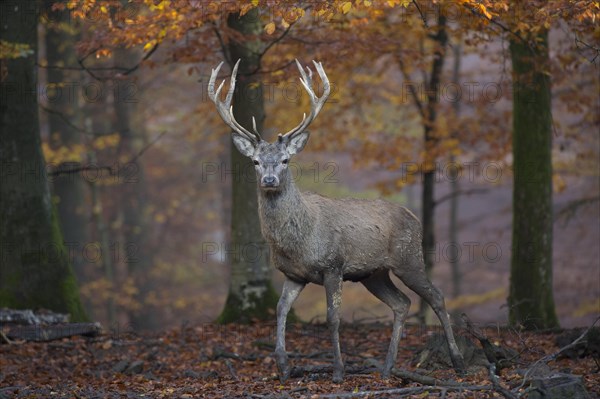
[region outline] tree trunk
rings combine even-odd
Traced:
[[[115,86],[113,102],[115,119],[114,126],[120,137],[120,145],[119,152],[121,160],[133,160],[126,164],[121,165],[124,171],[119,187],[120,207],[119,212],[123,219],[121,251],[124,253],[128,276],[133,278],[140,293],[134,299],[139,302],[141,306],[140,310],[129,310],[130,323],[134,329],[155,329],[159,327],[157,316],[160,312],[155,309],[150,309],[143,302],[145,297],[151,289],[148,277],[151,264],[151,252],[147,244],[146,223],[144,210],[146,206],[146,190],[143,165],[140,159],[134,159],[136,154],[143,148],[144,143],[143,130],[143,119],[135,118],[136,106],[135,101],[139,100],[140,95],[138,87],[131,78],[113,80]],[[114,55],[116,66],[131,65],[138,61],[131,49],[116,49]],[[135,93],[135,98],[130,94]]]
[[[91,193],[92,217],[96,231],[95,234],[101,255],[100,258],[102,269],[104,273],[104,277],[109,284],[109,294],[106,300],[105,306],[107,323],[111,328],[117,328],[117,310],[114,298],[116,291],[115,266],[113,262],[113,257],[109,255],[110,247],[109,231],[104,220],[102,199],[99,193],[99,188],[97,182],[89,182],[90,191]],[[89,155],[91,163],[97,163],[95,153],[91,152]]]
[[[451,187],[449,233],[449,241],[452,249],[449,261],[451,269],[452,279],[453,297],[455,298],[461,295],[461,281],[459,247],[457,218],[458,220],[458,205],[459,181],[460,171],[457,166],[455,157],[451,154],[450,159],[451,164],[455,166],[456,175],[453,175],[450,183]],[[458,84],[460,75],[461,53],[461,46],[457,42],[453,47],[454,62],[453,71],[453,83]],[[453,102],[453,107],[456,123],[458,123],[458,119],[460,112],[460,101]],[[452,134],[455,139],[458,136],[457,127]],[[454,313],[458,315],[459,312],[458,308]]]
[[[77,64],[76,55],[74,50],[78,35],[65,29],[65,25],[71,23],[69,10],[52,10],[52,6],[57,1],[51,0],[44,3],[48,22],[45,36],[47,60],[49,66],[58,68],[47,68],[48,98],[48,106],[53,112],[48,114],[48,120],[50,135],[49,143],[55,148],[68,147],[81,143],[81,133],[75,129],[72,125],[81,126],[81,121],[78,114],[81,108],[78,102],[79,97],[70,89],[69,82],[72,82],[60,67],[69,66]],[[79,174],[64,174],[54,178],[53,187],[57,205],[58,216],[64,239],[68,247],[74,249],[70,251],[72,265],[79,282],[84,281],[84,260],[82,254],[82,249],[88,242],[87,227],[88,221],[85,214],[84,197],[84,182]],[[55,166],[59,170],[67,170],[81,166],[81,163],[65,162]]]
[[[229,252],[229,261],[232,269],[228,298],[219,319],[220,323],[239,322],[248,322],[254,319],[260,320],[271,319],[277,304],[277,296],[271,282],[271,272],[268,260],[268,249],[261,233],[258,212],[257,186],[253,163],[231,146],[232,195],[231,236]],[[256,8],[241,17],[237,14],[231,14],[228,19],[228,25],[250,39],[240,43],[232,40],[228,47],[230,61],[234,63],[241,58],[234,96],[234,116],[241,125],[252,132],[252,115],[256,118],[258,132],[262,130],[265,115],[264,108],[263,87],[258,76],[251,74],[258,69],[260,60],[259,56],[261,41],[250,38],[262,32],[262,26]]]
[[[448,38],[446,31],[446,18],[440,10],[438,10],[437,32],[433,37],[436,47],[429,82],[427,82],[427,102],[424,131],[424,138],[425,158],[423,168],[422,220],[423,234],[423,248],[426,273],[430,279],[435,261],[435,226],[434,219],[435,203],[434,196],[435,174],[435,158],[427,155],[428,151],[434,151],[438,141],[435,135],[434,129],[439,101],[439,87],[445,59],[445,55]],[[421,297],[420,302],[419,317],[424,324],[431,316],[431,311],[426,302]]]
[[[3,92],[7,97],[0,105],[2,138],[0,145],[0,158],[2,162],[0,173],[0,239],[1,245],[0,278],[0,306],[19,308],[46,308],[59,312],[70,313],[73,320],[84,320],[86,316],[80,302],[76,281],[70,265],[55,211],[52,204],[40,139],[37,98],[37,76],[36,72],[37,48],[38,3],[26,1],[3,8],[3,24],[0,29],[2,39],[12,43],[23,43],[30,47],[32,54],[4,61],[6,76],[2,77]]]
[[[513,71],[513,155],[514,161],[513,218],[512,252],[509,303],[509,320],[511,325],[521,325],[528,329],[557,327],[559,323],[556,315],[553,295],[552,242],[553,238],[552,169],[551,151],[552,147],[551,97],[549,71],[550,67],[548,51],[548,32],[544,31],[526,43],[516,39],[511,39],[510,48]]]

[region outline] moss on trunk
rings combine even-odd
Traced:
[[[0,142],[0,157],[2,161],[0,172],[0,307],[5,306],[17,308],[44,308],[71,314],[72,320],[79,321],[86,319],[79,297],[75,278],[71,269],[54,207],[51,200],[45,162],[42,155],[39,131],[36,76],[38,2],[21,2],[13,7],[6,7],[5,23],[0,27],[3,39],[9,42],[27,44],[32,51],[26,56],[5,61],[7,75],[3,81],[3,90],[9,101],[2,101],[0,107],[2,138]]]
[[[231,238],[232,255],[229,260],[232,270],[228,298],[222,313],[218,320],[223,323],[234,322],[245,322],[255,319],[265,320],[274,317],[277,300],[275,292],[270,281],[271,270],[269,265],[267,245],[262,237],[258,212],[257,186],[252,162],[231,146],[232,193]],[[257,129],[262,132],[265,115],[264,108],[263,87],[260,80],[260,76],[255,74],[259,67],[262,44],[259,39],[250,39],[243,42],[232,40],[228,46],[230,63],[234,63],[241,58],[234,97],[234,115],[237,121],[249,130],[252,130],[252,117],[256,117]],[[229,15],[228,25],[248,38],[258,37],[263,28],[258,15],[256,8],[241,17],[237,14]]]
[[[551,97],[549,71],[548,42],[548,32],[544,31],[537,36],[530,39],[528,44],[514,38],[510,44],[513,69],[513,150],[514,162],[513,221],[512,252],[509,303],[509,320],[511,325],[521,325],[528,329],[557,327],[559,323],[556,315],[553,295],[552,274],[553,207],[552,202],[552,158]]]

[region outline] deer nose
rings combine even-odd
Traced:
[[[275,187],[277,184],[277,179],[275,176],[271,175],[267,175],[262,178],[262,185],[266,187]]]

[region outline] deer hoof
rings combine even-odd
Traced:
[[[282,384],[286,382],[287,381],[289,377],[289,373],[281,373],[281,371],[278,375],[279,380]]]
[[[332,381],[335,383],[339,383],[343,382],[343,379],[344,373],[343,369],[339,369],[335,368],[333,372],[333,376]]]
[[[284,383],[289,378],[290,374],[290,367],[288,363],[287,356],[287,354],[283,353],[278,353],[276,352],[275,354],[278,371],[278,374],[280,382]]]
[[[289,365],[285,364],[286,365],[278,365],[278,376],[281,383],[285,383],[288,379],[290,375],[290,369]]]
[[[452,356],[452,361],[455,371],[460,375],[464,375],[466,374],[466,370],[465,363],[461,355],[457,355],[459,356]]]

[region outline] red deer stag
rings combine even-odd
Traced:
[[[258,201],[262,234],[270,246],[272,264],[286,276],[277,308],[277,337],[275,353],[280,379],[284,382],[289,376],[290,369],[285,348],[286,317],[293,303],[307,283],[313,283],[325,286],[327,305],[327,319],[333,344],[334,362],[333,381],[340,382],[343,377],[343,365],[339,341],[340,307],[343,280],[361,282],[373,295],[390,307],[394,315],[392,335],[382,375],[388,378],[396,360],[398,345],[410,305],[410,299],[395,286],[390,277],[390,271],[432,306],[443,327],[454,367],[459,370],[464,369],[464,362],[455,341],[442,294],[429,280],[424,270],[421,224],[415,215],[402,206],[382,200],[330,199],[317,194],[300,192],[294,182],[288,165],[292,156],[302,151],[309,137],[307,128],[320,112],[330,93],[330,84],[321,64],[313,61],[324,87],[322,96],[318,97],[312,87],[312,71],[307,67],[306,72],[296,60],[301,77],[300,81],[310,97],[311,107],[309,115],[305,114],[300,124],[285,134],[279,134],[275,142],[269,144],[260,137],[253,117],[253,132],[248,130],[235,120],[231,104],[235,86],[239,59],[233,69],[229,90],[224,101],[220,97],[224,81],[215,90],[215,81],[223,62],[213,69],[208,86],[208,93],[223,120],[232,130],[232,139],[238,150],[253,161],[258,178]]]

